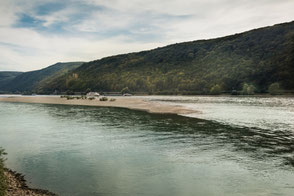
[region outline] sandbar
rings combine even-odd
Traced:
[[[138,97],[125,97],[121,96],[115,97],[110,97],[115,99],[115,101],[101,101],[97,98],[92,100],[86,99],[69,99],[63,98],[56,96],[10,96],[8,97],[0,97],[0,102],[27,103],[51,104],[74,105],[90,106],[107,107],[112,107],[125,108],[135,110],[145,111],[150,113],[171,114],[176,114],[180,115],[193,113],[197,113],[197,111],[186,108],[184,106],[167,104],[159,102],[155,102]]]

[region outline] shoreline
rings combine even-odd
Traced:
[[[101,101],[98,99],[91,100],[87,99],[72,99],[68,100],[65,98],[45,96],[43,97],[36,97],[14,96],[8,97],[0,97],[0,102],[19,103],[28,103],[45,104],[70,105],[102,107],[110,107],[123,108],[140,111],[144,111],[149,113],[164,114],[173,114],[180,115],[194,113],[198,113],[198,111],[194,110],[187,109],[182,106],[176,105],[172,105],[161,103],[148,101],[140,98],[126,97],[115,97],[116,101]],[[7,168],[4,168],[4,175],[7,180],[7,190],[6,195],[9,196],[57,196],[57,194],[52,193],[47,190],[31,188],[27,185],[23,175]]]
[[[179,115],[195,113],[199,113],[199,111],[188,109],[182,106],[178,105],[172,105],[161,103],[148,101],[141,98],[133,97],[113,97],[117,100],[113,101],[101,101],[98,99],[91,100],[87,99],[72,99],[68,100],[65,98],[45,96],[39,97],[12,96],[8,97],[0,97],[0,102],[23,103],[32,103],[47,104],[70,105],[88,106],[105,107],[109,107],[124,108],[152,113],[163,114],[175,114]]]
[[[4,175],[6,179],[7,185],[7,189],[5,195],[6,196],[56,196],[58,195],[47,190],[32,188],[28,187],[27,183],[26,185],[26,180],[24,179],[24,175],[14,171],[7,168],[4,168]]]

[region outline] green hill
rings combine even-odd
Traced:
[[[57,63],[53,65],[43,69],[35,71],[25,72],[18,75],[3,86],[0,90],[13,92],[20,91],[18,92],[31,91],[35,91],[38,89],[38,85],[39,85],[44,82],[58,77],[65,74],[69,71],[74,69],[80,66],[83,62],[71,62],[67,63]]]
[[[257,29],[239,34],[210,40],[204,40],[175,44],[153,50],[120,55],[104,58],[84,64],[76,69],[64,75],[59,77],[45,85],[41,85],[40,88],[47,91],[52,91],[56,89],[63,91],[67,90],[80,91],[84,91],[88,88],[99,91],[118,91],[127,86],[132,92],[175,93],[206,93],[217,84],[222,91],[242,90],[242,83],[253,84],[258,92],[265,92],[270,84],[278,82],[283,89],[290,90],[294,90],[294,22],[290,22],[269,27]]]
[[[6,88],[5,87],[6,85],[16,77],[24,72],[15,72],[5,71],[1,71],[0,74],[0,89]],[[1,93],[1,89],[0,91]]]

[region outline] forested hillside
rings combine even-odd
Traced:
[[[0,90],[5,91],[15,92],[19,91],[20,92],[29,91],[29,92],[33,91],[37,91],[37,86],[42,83],[48,80],[56,78],[65,74],[69,71],[74,69],[78,67],[83,63],[81,62],[71,62],[67,63],[57,63],[44,69],[22,73],[18,75],[4,85],[0,86]]]
[[[99,91],[119,91],[126,86],[133,92],[172,93],[208,93],[213,87],[217,86],[223,91],[241,90],[243,83],[252,84],[257,92],[263,92],[267,91],[269,85],[276,82],[280,83],[282,88],[290,90],[294,90],[294,22],[292,22],[254,30],[239,34],[216,39],[195,41],[171,45],[153,50],[127,54],[109,57],[87,63],[68,73],[44,85],[39,86],[40,89],[51,92],[57,89],[63,91],[67,90],[80,91],[84,91],[88,88]]]
[[[102,59],[86,63],[77,62],[73,63],[59,63],[41,70],[23,73],[17,76],[12,80],[7,80],[4,86],[0,87],[0,91],[33,91],[39,93],[51,93],[57,90],[63,92],[68,90],[78,92],[84,92],[88,89],[95,91],[120,91],[127,86],[133,92],[140,92],[160,94],[202,94],[224,92],[241,91],[245,87],[251,92],[267,92],[271,83],[274,90],[279,87],[285,90],[294,90],[294,22],[291,22],[254,30],[226,37],[208,40],[202,40],[175,44],[153,50],[107,57]]]

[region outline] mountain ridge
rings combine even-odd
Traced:
[[[42,69],[26,72],[22,72],[18,75],[17,75],[8,82],[7,82],[4,87],[3,84],[0,89],[0,90],[5,91],[15,92],[19,91],[20,92],[29,91],[33,91],[38,84],[44,80],[48,79],[49,78],[58,76],[63,73],[65,73],[81,65],[84,62],[73,62],[59,63],[61,62],[54,64]]]
[[[129,87],[133,92],[137,92],[141,91],[154,93],[163,92],[193,92],[208,93],[213,86],[219,85],[223,91],[241,90],[243,83],[249,83],[255,86],[258,92],[266,92],[268,87],[272,83],[279,82],[284,89],[294,89],[294,82],[291,75],[294,74],[294,22],[287,23],[279,24],[219,38],[178,43],[150,50],[107,57],[86,63],[69,73],[57,79],[54,85],[49,85],[41,87],[49,91],[54,89],[63,90],[83,91],[88,88],[99,91],[118,91],[125,87]]]
[[[55,91],[69,91],[83,92],[89,89],[97,91],[119,91],[127,86],[133,92],[145,92],[159,94],[207,94],[216,86],[224,92],[230,92],[236,90],[242,90],[242,85],[247,84],[253,86],[256,92],[267,92],[269,86],[273,83],[279,83],[284,90],[294,90],[294,21],[266,27],[260,28],[218,38],[198,40],[172,44],[154,49],[111,56],[88,62],[83,63],[76,67],[70,70],[42,80],[35,83],[32,89],[37,92],[42,93],[51,93]]]

